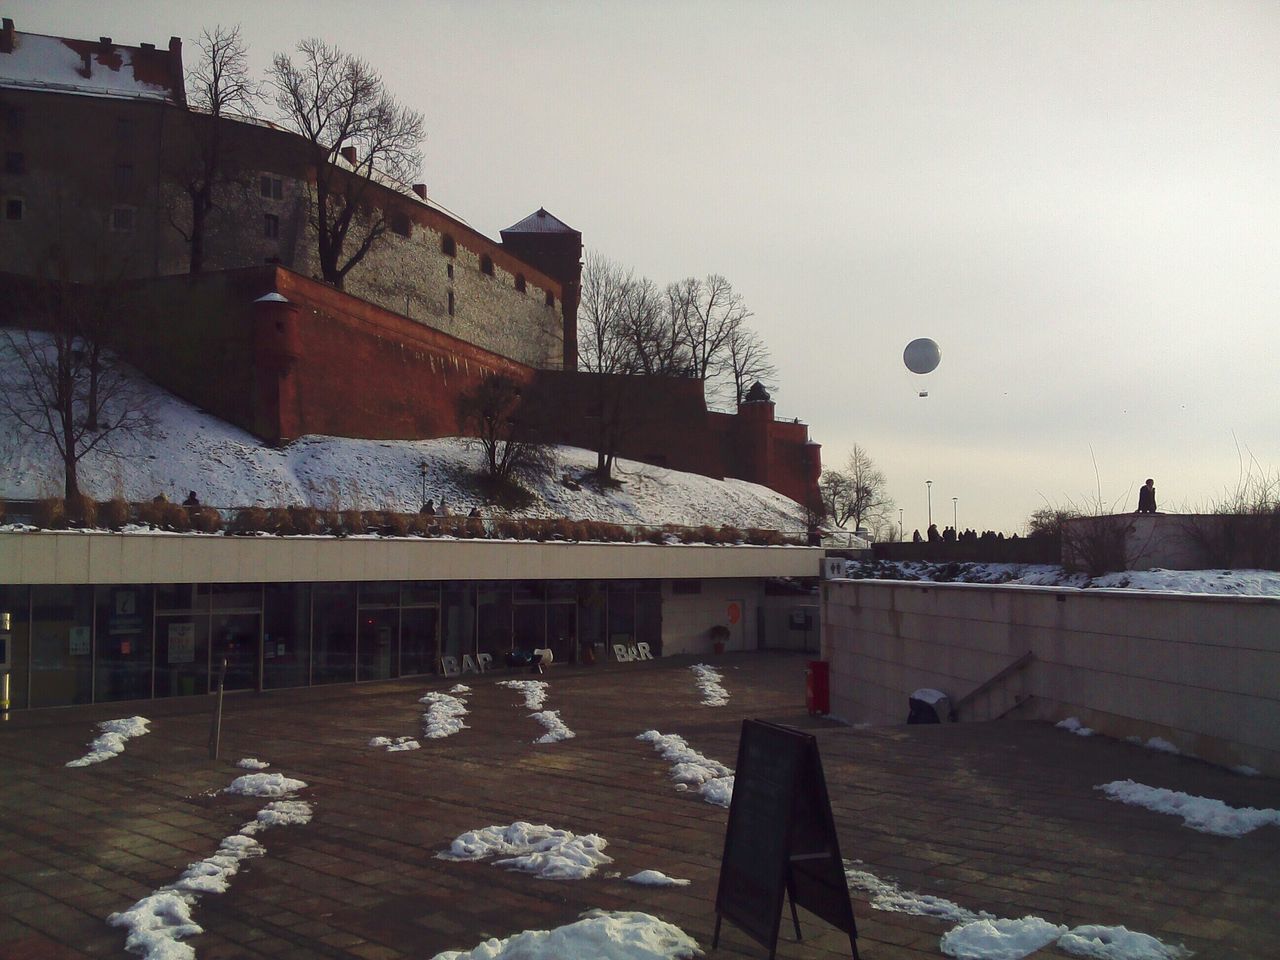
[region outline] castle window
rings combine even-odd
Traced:
[[[553,291],[547,290],[545,297],[545,305],[549,307],[555,307],[555,297]]]
[[[5,219],[9,221],[20,221],[24,219],[25,206],[23,200],[19,198],[7,198],[5,202]]]
[[[456,244],[454,239],[451,235],[443,234],[441,242],[441,251],[447,256],[452,257],[456,256]]]
[[[526,282],[525,277],[521,274],[517,274],[515,280],[515,289],[520,292],[526,292]]]
[[[118,192],[125,192],[130,190],[133,184],[133,180],[134,168],[132,164],[126,163],[116,164],[115,171],[115,183]]]
[[[447,276],[451,281],[454,277],[454,267],[452,262],[446,264],[447,270]]]
[[[396,212],[391,214],[389,222],[390,228],[394,233],[403,237],[411,237],[412,227],[411,221],[408,215],[402,212]]]
[[[279,200],[283,199],[283,186],[281,178],[265,175],[260,176],[260,197],[267,199]]]
[[[17,175],[25,174],[26,170],[25,159],[25,155],[21,152],[9,151],[5,153],[5,161],[4,165],[6,174]]]
[[[117,206],[112,209],[110,230],[114,232],[131,232],[135,229],[136,217],[136,208],[129,206]]]
[[[487,254],[482,254],[480,260],[480,268],[481,272],[492,277],[494,273],[494,264],[492,258]]]
[[[264,236],[267,238],[278,238],[279,234],[279,216],[267,213],[264,217]]]
[[[16,134],[22,131],[25,126],[25,113],[23,109],[19,107],[8,107],[5,112],[5,121],[6,131],[12,134]]]
[[[454,316],[455,310],[455,294],[451,289],[448,293],[448,312],[449,316]]]

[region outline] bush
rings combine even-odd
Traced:
[[[488,535],[485,526],[481,518],[475,517],[471,517],[466,519],[463,531],[463,535],[468,538],[484,538]]]
[[[365,518],[362,511],[354,509],[349,509],[341,512],[340,530],[346,535],[360,535],[366,532]]]
[[[389,512],[384,515],[384,533],[391,536],[406,537],[410,532],[414,516],[397,512]]]
[[[64,499],[58,497],[50,497],[36,501],[35,520],[37,526],[46,529],[64,529],[66,525],[66,515]]]
[[[100,505],[98,512],[98,519],[101,524],[112,530],[119,530],[131,521],[132,513],[132,507],[122,497],[116,497]]]
[[[381,511],[373,510],[365,510],[361,512],[366,532],[370,534],[384,534],[384,529],[387,524],[386,518]]]
[[[169,503],[162,494],[151,500],[138,504],[137,509],[138,522],[154,527],[163,527],[165,522],[165,511]]]
[[[166,502],[163,506],[161,528],[179,532],[188,532],[192,526],[191,517],[186,507],[176,504]]]
[[[297,532],[294,526],[292,512],[286,507],[274,507],[266,510],[266,525],[264,529],[273,534],[283,536],[292,535]]]
[[[742,542],[744,538],[740,530],[730,525],[723,525],[719,530],[717,536],[720,542],[726,544],[736,544]]]
[[[314,535],[323,532],[324,528],[323,518],[315,508],[308,506],[291,506],[288,510],[293,529],[297,534],[308,535]]]
[[[68,524],[83,527],[92,527],[96,526],[98,505],[94,499],[81,493],[74,501],[67,503],[65,511]]]
[[[509,518],[500,518],[495,525],[495,531],[497,536],[502,539],[520,539],[523,531],[523,529],[519,521]]]
[[[251,534],[268,529],[269,525],[267,510],[257,506],[237,509],[228,532],[239,534]]]
[[[779,531],[761,528],[748,528],[746,535],[747,542],[754,545],[776,546],[785,544],[787,541]]]
[[[220,513],[212,507],[198,507],[188,509],[191,527],[198,532],[207,533],[215,533],[222,529],[222,519]]]
[[[321,519],[323,530],[318,532],[327,531],[330,535],[337,536],[341,536],[345,534],[341,512],[334,510],[328,510],[321,515]]]

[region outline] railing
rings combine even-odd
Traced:
[[[1025,669],[1035,658],[1033,651],[1029,650],[953,703],[951,710],[953,720],[960,720],[960,711],[973,703],[980,697],[986,694],[1011,676]],[[1013,705],[990,719],[998,719],[1021,704],[1027,698],[1015,696]]]

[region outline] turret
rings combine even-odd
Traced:
[[[577,369],[577,332],[576,315],[580,296],[582,263],[582,235],[542,208],[536,212],[500,232],[504,249],[561,283],[563,288],[561,308],[563,319],[563,369],[572,371]]]

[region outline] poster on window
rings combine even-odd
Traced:
[[[71,656],[84,655],[89,655],[91,651],[91,643],[90,626],[77,626],[70,629],[69,644],[69,651]]]
[[[195,625],[191,623],[171,623],[168,628],[168,664],[195,662]]]

